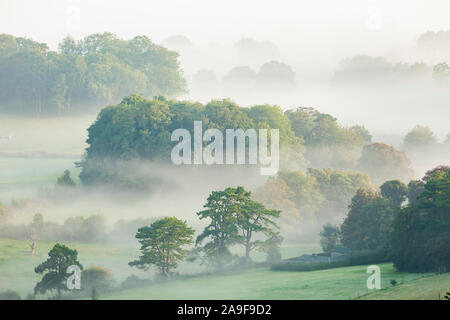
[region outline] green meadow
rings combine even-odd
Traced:
[[[139,256],[139,247],[137,243],[64,243],[70,247],[78,250],[80,262],[86,267],[95,265],[107,268],[111,271],[115,279],[114,290],[107,294],[100,295],[100,299],[437,299],[450,289],[450,274],[421,274],[396,272],[391,263],[380,264],[382,289],[370,292],[366,287],[367,274],[365,265],[307,272],[290,272],[272,271],[265,267],[210,274],[198,263],[183,262],[176,271],[181,273],[181,278],[137,288],[123,290],[118,287],[129,275],[136,275],[142,279],[154,278],[155,273],[152,269],[146,272],[131,268],[127,263]],[[0,140],[0,201],[7,203],[13,199],[36,195],[40,188],[53,187],[57,178],[65,169],[70,169],[74,177],[78,177],[79,169],[74,166],[83,153],[86,128],[93,119],[80,117],[74,124],[68,120],[64,126],[65,119],[40,121],[24,119],[19,131],[11,125],[19,120],[0,119],[1,134],[13,134],[10,140]],[[42,277],[34,272],[34,268],[46,259],[47,253],[55,243],[51,242],[39,242],[36,255],[31,257],[27,241],[0,239],[0,291],[8,289],[15,290],[23,297],[32,292],[35,284]],[[316,244],[293,245],[283,244],[281,249],[283,258],[288,258],[320,251],[320,246]],[[54,139],[52,135],[47,135],[46,129],[54,125],[63,139]],[[255,261],[263,261],[264,255],[256,252],[252,257]],[[397,286],[391,286],[391,280],[396,280]]]
[[[450,274],[435,274],[429,273],[421,274],[396,272],[391,263],[380,264],[382,289],[378,291],[369,291],[366,286],[367,275],[365,266],[356,266],[308,272],[290,272],[272,271],[265,267],[212,274],[205,273],[203,268],[194,263],[183,263],[179,268],[182,278],[156,283],[142,287],[124,290],[119,289],[120,283],[132,273],[143,279],[154,277],[153,269],[146,272],[129,267],[126,263],[138,256],[138,246],[131,245],[70,243],[69,246],[78,250],[80,262],[86,267],[97,265],[110,269],[115,279],[115,290],[99,298],[104,299],[303,299],[436,299],[450,287]],[[33,290],[34,285],[41,277],[34,272],[34,267],[44,260],[53,243],[39,243],[37,254],[32,258],[26,241],[0,239],[0,290],[13,289],[24,297]],[[286,246],[282,248],[283,257],[287,258],[296,255],[313,252],[317,247],[311,246]],[[397,281],[396,287],[389,284],[393,278]]]
[[[289,272],[271,271],[266,268],[252,269],[244,272],[213,275],[173,281],[137,289],[125,290],[104,295],[102,299],[240,299],[328,299],[354,299],[362,296],[369,299],[373,298],[404,299],[412,298],[417,299],[437,299],[439,294],[443,294],[450,284],[450,274],[435,276],[431,274],[422,274],[400,273],[396,272],[392,264],[380,264],[382,276],[382,289],[376,293],[370,293],[366,286],[366,280],[368,276],[366,272],[366,266],[358,266],[307,272]],[[413,284],[420,280],[423,285],[434,288],[422,296],[420,292],[420,287]],[[398,283],[397,287],[391,288],[390,279],[395,279]],[[437,281],[432,279],[439,277]],[[440,286],[435,286],[438,282]]]

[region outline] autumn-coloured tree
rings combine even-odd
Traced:
[[[397,150],[393,147],[382,143],[372,143],[363,148],[361,157],[358,161],[358,169],[369,174],[372,180],[376,183],[382,183],[387,180],[398,179],[404,182],[409,181],[412,177],[414,172],[410,167],[411,162],[407,157],[405,153]]]

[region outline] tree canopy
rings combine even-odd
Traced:
[[[208,219],[209,223],[200,235],[196,238],[196,245],[200,246],[205,240],[209,241],[200,248],[204,254],[205,261],[216,268],[221,269],[231,262],[232,255],[229,249],[232,245],[239,244],[243,245],[245,249],[245,262],[248,266],[250,262],[250,252],[254,249],[259,249],[268,252],[268,248],[273,247],[273,244],[281,239],[277,231],[278,227],[274,220],[280,216],[280,210],[268,209],[262,204],[251,199],[251,193],[247,191],[242,187],[233,188],[229,187],[222,191],[213,191],[209,196],[203,210],[197,213],[200,219]],[[258,236],[265,236],[265,239],[253,239]]]
[[[404,139],[404,144],[405,148],[412,150],[417,148],[424,147],[428,147],[433,145],[437,143],[437,140],[432,131],[429,127],[422,126],[418,125],[410,131],[407,134]]]
[[[359,189],[353,198],[349,207],[349,211],[341,226],[342,238],[342,243],[349,248],[357,250],[389,250],[390,246],[389,237],[390,227],[395,213],[398,208],[391,200],[381,196],[377,193],[367,190]]]
[[[434,170],[434,173],[428,177],[423,187],[423,192],[417,197],[416,201],[411,203],[400,212],[396,217],[393,223],[392,241],[394,265],[398,270],[412,272],[443,271],[450,269],[450,251],[448,250],[450,241],[450,172],[442,170]]]
[[[44,294],[48,291],[55,290],[57,291],[57,297],[61,298],[62,291],[66,291],[69,290],[66,283],[70,274],[67,273],[68,266],[77,265],[82,271],[83,267],[78,260],[78,252],[62,244],[57,243],[48,253],[49,258],[35,268],[35,273],[44,274],[43,278],[36,285],[34,289],[36,295],[38,293]]]
[[[2,100],[1,111],[39,115],[44,114],[77,113],[100,109],[107,104],[119,102],[122,97],[134,93],[140,93],[146,96],[161,95],[175,97],[185,91],[185,83],[178,61],[178,54],[155,44],[147,36],[137,36],[130,40],[123,40],[111,33],[100,33],[90,35],[78,41],[68,36],[60,43],[58,52],[50,51],[46,44],[5,34],[0,34],[0,100]]]
[[[312,109],[300,108],[283,113],[279,106],[266,104],[249,107],[241,107],[229,99],[213,100],[206,104],[187,101],[169,100],[162,97],[147,99],[140,95],[129,95],[122,100],[120,104],[108,106],[101,111],[95,122],[88,130],[88,146],[86,154],[80,165],[82,169],[80,177],[83,184],[110,183],[116,182],[127,185],[147,185],[140,175],[133,177],[129,169],[126,174],[120,174],[130,166],[123,163],[132,160],[169,161],[170,151],[174,144],[170,138],[172,132],[179,128],[187,129],[193,137],[193,121],[202,121],[203,131],[214,127],[223,131],[227,129],[279,129],[280,137],[280,164],[283,169],[295,170],[304,169],[308,166],[308,161],[318,167],[330,167],[349,170],[356,168],[358,155],[363,147],[370,139],[370,134],[362,127],[347,128],[340,126],[334,118],[327,114],[320,113]]]
[[[156,266],[164,278],[170,278],[172,270],[178,266],[178,263],[186,257],[188,252],[184,247],[189,244],[193,243],[192,237],[195,231],[188,226],[186,222],[174,217],[166,217],[156,221],[149,226],[139,228],[136,237],[141,245],[141,249],[142,255],[136,260],[129,263],[130,266],[134,266],[141,269],[147,269],[152,265]]]
[[[187,101],[170,100],[160,97],[155,97],[149,100],[139,95],[132,95],[123,99],[119,105],[106,107],[99,114],[96,121],[88,130],[88,145],[86,155],[81,164],[82,170],[80,177],[83,184],[106,183],[119,182],[123,185],[125,177],[120,175],[121,168],[117,166],[117,161],[127,161],[135,159],[157,161],[170,161],[170,152],[175,143],[171,141],[171,133],[178,128],[188,129],[192,137],[194,120],[202,121],[203,131],[213,127],[223,131],[227,129],[267,129],[274,128],[279,129],[281,150],[290,149],[289,158],[283,156],[281,152],[281,166],[291,163],[298,166],[305,163],[303,154],[304,150],[301,138],[295,136],[291,128],[289,119],[285,117],[280,107],[275,105],[257,105],[250,108],[241,107],[230,100],[214,100],[205,105]],[[140,185],[145,185],[146,181],[140,181],[138,177],[128,179]]]
[[[358,161],[358,169],[363,172],[365,172],[377,183],[381,183],[387,180],[396,179],[406,182],[410,180],[413,175],[413,171],[410,167],[411,163],[404,152],[396,150],[394,147],[381,143],[374,143],[367,145],[363,148],[361,157]]]
[[[306,155],[308,160],[313,163],[318,167],[331,167],[341,169],[347,169],[354,168],[361,148],[371,140],[371,135],[363,126],[344,127],[338,124],[337,119],[328,114],[321,113],[312,108],[300,107],[293,110],[287,110],[285,114],[289,119],[291,123],[292,129],[297,137],[301,137],[304,140],[307,151]]]
[[[400,181],[398,180],[390,180],[392,181],[387,181],[380,186],[381,195],[386,198],[392,200],[396,206],[400,207],[401,205],[406,199],[408,192],[408,187]]]
[[[349,204],[351,199],[358,189],[362,188],[371,190],[375,189],[367,175],[362,173],[342,171],[331,169],[317,169],[309,168],[305,174],[303,171],[282,171],[275,177],[270,177],[265,184],[255,192],[254,199],[260,201],[268,207],[281,210],[280,223],[289,228],[293,227],[297,228],[300,222],[318,222],[325,223],[342,217],[341,212],[345,212]]]

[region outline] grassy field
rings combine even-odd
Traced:
[[[32,292],[35,284],[39,280],[40,276],[34,273],[34,268],[47,258],[47,253],[55,243],[51,242],[40,242],[35,256],[31,258],[29,248],[26,242],[22,241],[5,239],[0,239],[0,290],[13,289],[18,292],[23,296]],[[75,243],[64,243],[70,247],[77,250],[79,259],[84,267],[88,267],[93,265],[105,267],[110,269],[116,281],[116,285],[132,274],[136,275],[141,278],[151,278],[154,274],[152,270],[146,272],[131,268],[126,264],[139,256],[139,246],[137,242],[136,243],[120,244],[97,244]],[[318,250],[318,246],[314,244],[312,245],[287,245],[282,248],[282,254],[284,258],[288,258],[305,253],[311,253]],[[205,271],[205,268],[196,263],[191,263],[185,262],[180,265],[178,271],[183,274],[194,274]],[[252,256],[256,260],[262,260],[264,256],[258,253]]]
[[[450,273],[440,275],[404,273],[396,272],[390,263],[381,264],[382,290],[371,292],[366,288],[366,266],[356,266],[308,272],[288,272],[272,271],[267,268],[261,268],[210,275],[196,275],[186,279],[179,279],[139,288],[114,291],[99,298],[104,299],[299,299],[437,299],[439,293],[443,295],[445,291],[450,289]],[[32,292],[33,287],[40,277],[34,273],[34,267],[44,260],[53,243],[40,243],[36,256],[30,258],[28,245],[23,241],[0,239],[0,290],[13,289],[20,293],[23,297]],[[141,278],[151,278],[154,273],[141,271],[128,267],[127,262],[138,256],[138,247],[131,245],[123,245],[71,243],[69,246],[78,250],[80,262],[86,267],[97,265],[110,268],[116,280],[115,286],[133,273]],[[287,246],[282,249],[284,258],[308,252],[312,252],[318,248],[310,244],[307,246]],[[187,263],[180,265],[178,271],[182,274],[194,274],[203,270],[198,265]],[[389,282],[394,278],[398,284],[394,288]]]
[[[49,155],[72,156],[78,156],[82,154],[86,145],[85,141],[87,137],[87,128],[95,121],[95,116],[63,117],[35,118],[17,117],[0,114],[0,155]]]
[[[14,240],[0,239],[0,290],[13,289],[23,295],[30,293],[33,289],[35,284],[40,278],[39,274],[34,273],[34,268],[47,258],[47,253],[55,243],[40,242],[35,256],[31,257],[29,248],[26,242]],[[93,265],[99,265],[110,269],[117,281],[121,281],[131,274],[135,274],[139,276],[145,276],[141,272],[131,269],[126,263],[137,257],[138,253],[138,246],[104,245],[100,244],[66,243],[71,248],[77,249],[80,262],[86,267]]]
[[[262,268],[218,274],[197,276],[186,279],[180,279],[145,287],[112,292],[99,298],[104,299],[356,299],[437,299],[438,295],[450,289],[450,273],[440,275],[400,273],[396,272],[391,264],[380,264],[382,275],[382,290],[370,293],[366,288],[366,266],[347,267],[309,272],[288,272],[272,271],[267,268]],[[85,147],[86,129],[94,118],[89,117],[73,119],[67,118],[35,119],[12,119],[0,117],[0,136],[11,136],[7,139],[0,139],[0,201],[7,203],[13,199],[35,195],[40,188],[55,186],[56,179],[66,169],[70,169],[75,178],[80,170],[75,168],[74,162],[79,161]],[[0,290],[13,289],[23,297],[32,292],[35,284],[42,277],[34,272],[34,268],[46,259],[47,253],[54,244],[49,242],[40,242],[35,256],[31,258],[28,244],[24,241],[0,239]],[[127,263],[139,256],[138,243],[98,244],[74,243],[64,243],[79,251],[79,260],[86,267],[93,265],[105,267],[111,270],[117,285],[129,276],[133,274],[143,278],[151,278],[154,273],[140,271],[130,267]],[[282,248],[283,259],[320,251],[318,244],[291,245],[284,244]],[[182,263],[177,271],[183,275],[200,273],[206,270],[197,263]],[[252,259],[262,261],[265,257],[256,251]],[[392,278],[399,284],[393,288],[390,284]],[[238,249],[233,252],[243,255]],[[92,213],[88,211],[75,214]],[[64,212],[57,211],[58,216]],[[50,214],[44,211],[46,217]]]
[[[440,294],[441,299],[446,292],[450,291],[450,273],[445,273],[420,279],[402,284],[394,287],[370,293],[359,298],[362,299],[372,299],[381,300],[386,299],[390,300],[394,299],[403,300],[408,300],[412,299],[417,300],[436,300]]]
[[[57,179],[66,169],[70,170],[74,178],[78,183],[79,168],[75,168],[75,162],[80,160],[80,158],[45,158],[23,157],[0,157],[0,201],[6,203],[12,199],[17,199],[35,196],[37,191],[43,188],[52,188],[55,184]]]
[[[13,199],[31,196],[40,188],[53,186],[57,177],[61,175],[63,171],[67,169],[71,170],[73,177],[77,177],[79,172],[74,163],[80,160],[86,146],[87,129],[94,120],[94,116],[38,118],[15,117],[0,114],[0,201],[7,202]]]
[[[358,266],[308,272],[283,272],[271,271],[266,268],[255,269],[244,272],[215,275],[173,281],[146,287],[115,292],[103,296],[102,299],[295,299],[354,299],[363,295],[369,299],[385,298],[393,299],[418,298],[437,299],[439,288],[442,292],[450,287],[450,274],[441,275],[438,280],[428,281],[437,277],[429,274],[396,273],[392,264],[380,264],[382,275],[382,293],[386,296],[367,295],[366,280],[368,276],[366,272],[366,266]],[[421,281],[431,288],[439,281],[440,286],[436,287],[424,296],[420,296],[420,290],[414,293],[410,292],[409,287],[415,292],[420,286],[413,286],[417,281]],[[391,289],[390,279],[395,279],[400,285]],[[397,290],[412,284],[396,295]]]

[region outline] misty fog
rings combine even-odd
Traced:
[[[286,0],[268,1],[155,0],[147,2],[131,0],[125,2],[69,0],[12,1],[0,0],[0,34],[9,34],[48,44],[50,51],[60,52],[58,45],[68,34],[77,41],[95,33],[110,32],[127,41],[138,35],[145,35],[153,42],[179,54],[178,61],[188,89],[175,99],[206,104],[215,99],[229,99],[244,108],[267,104],[279,106],[282,111],[310,108],[335,118],[340,130],[350,130],[355,126],[364,126],[372,136],[370,142],[391,145],[399,153],[404,153],[410,175],[392,177],[406,184],[413,179],[420,179],[432,168],[450,163],[450,2],[442,0],[418,1],[359,0],[299,2]],[[256,168],[180,167],[139,158],[127,169],[130,176],[152,181],[152,187],[142,192],[115,189],[108,186],[84,185],[79,176],[89,145],[88,129],[107,105],[87,101],[86,105],[93,104],[88,112],[78,114],[34,115],[0,113],[0,221],[16,227],[7,230],[12,238],[22,239],[36,214],[40,213],[58,237],[63,234],[66,221],[98,218],[105,234],[103,241],[138,247],[135,237],[136,228],[167,215],[186,220],[198,235],[207,223],[197,218],[212,191],[241,186],[263,201],[272,189],[265,189],[272,178],[259,175]],[[381,183],[377,174],[363,169],[359,161],[369,141],[357,146],[309,146],[301,152],[304,162],[286,161],[281,168],[304,172],[303,180],[313,190],[320,189],[307,168],[336,170],[336,174],[361,172],[357,182],[378,192]],[[320,231],[324,223],[341,224],[351,200],[350,195],[335,206],[332,192],[328,191],[318,195],[322,208],[307,208],[296,223],[281,218],[280,230],[288,246],[298,240],[317,245]],[[431,130],[432,138],[427,145],[409,146],[404,137],[418,125]],[[68,169],[76,185],[73,189],[59,189],[55,182]],[[338,166],[333,156],[346,163]],[[288,159],[290,149],[281,150]],[[122,101],[115,99],[108,104],[115,105]],[[314,218],[308,217],[309,211],[318,215]],[[126,272],[121,269],[121,281]]]

